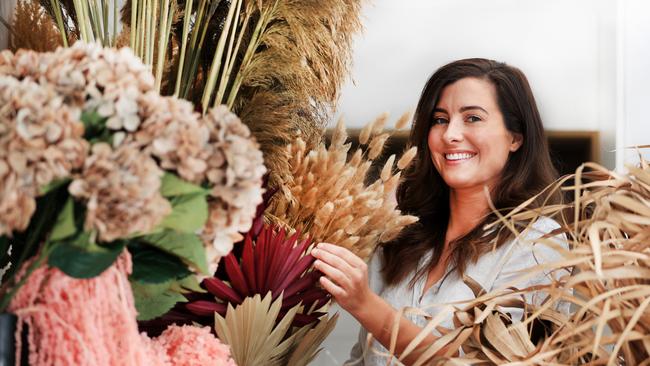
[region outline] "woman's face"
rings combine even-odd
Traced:
[[[450,84],[443,89],[438,103],[435,107],[428,138],[428,144],[433,164],[449,187],[454,190],[473,188],[481,188],[485,185],[492,189],[499,182],[501,174],[510,153],[516,151],[522,144],[521,134],[512,133],[506,129],[502,114],[498,106],[496,91],[493,84],[483,79],[467,77]]]

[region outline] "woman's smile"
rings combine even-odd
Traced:
[[[474,158],[477,154],[475,152],[464,151],[460,152],[452,152],[444,153],[444,157],[448,165],[459,165],[467,162]]]

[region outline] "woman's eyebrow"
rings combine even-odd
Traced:
[[[459,109],[460,112],[464,112],[470,110],[476,110],[474,109],[480,110],[487,114],[490,114],[485,109],[479,106],[464,106]],[[437,112],[448,114],[447,110],[443,109],[445,108],[436,107],[434,110],[434,113]]]
[[[482,111],[487,114],[489,114],[485,109],[479,106],[464,106],[459,109],[460,112],[464,112],[468,110],[472,110],[477,109]]]

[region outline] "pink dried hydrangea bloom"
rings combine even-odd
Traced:
[[[207,179],[213,187],[209,203],[210,211],[208,221],[204,228],[202,238],[207,243],[212,243],[210,255],[214,258],[227,255],[232,248],[233,243],[242,240],[241,232],[246,232],[250,229],[257,205],[262,202],[262,179],[266,171],[263,161],[263,156],[257,144],[252,138],[249,130],[236,115],[232,113],[224,105],[212,109],[203,117],[210,130],[209,152],[206,158],[208,168],[206,174]]]
[[[20,81],[8,76],[0,76],[0,122],[0,235],[9,234],[13,231],[25,229],[34,211],[34,198],[39,195],[40,189],[54,180],[69,177],[72,171],[81,167],[88,152],[88,142],[83,139],[84,128],[79,119],[79,110],[63,104],[63,100],[53,89],[39,85],[29,79]]]
[[[180,177],[189,181],[196,183],[204,182],[206,169],[205,153],[209,139],[210,134],[208,126],[199,119],[199,114],[194,112],[193,105],[189,102],[181,99],[166,97],[162,97],[156,93],[152,92],[146,94],[141,98],[140,113],[143,119],[140,129],[131,136],[127,136],[125,142],[133,141],[159,159],[163,168],[177,171]]]
[[[85,201],[87,208],[85,223],[86,229],[98,230],[99,239],[108,242],[137,233],[146,233],[153,229],[171,210],[170,203],[159,193],[163,172],[151,157],[131,145],[123,145],[114,150],[108,144],[98,143],[92,146],[92,154],[87,158],[82,174],[72,182],[68,189],[72,195]]]
[[[103,48],[98,44],[88,44],[77,41],[72,47],[59,49],[52,53],[38,53],[26,50],[18,50],[13,59],[14,71],[10,74],[19,78],[29,77],[52,86],[57,92],[66,97],[66,102],[81,106],[85,110],[96,110],[100,115],[108,118],[107,127],[114,130],[135,131],[141,122],[138,113],[138,99],[142,93],[153,90],[154,79],[150,71],[128,48],[116,49]]]

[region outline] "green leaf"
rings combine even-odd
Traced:
[[[130,276],[131,280],[143,283],[160,283],[180,279],[186,277],[191,274],[187,267],[178,257],[171,255],[151,246],[141,245],[129,245],[129,251],[132,255],[133,267],[133,271]]]
[[[147,284],[131,281],[131,285],[134,297],[136,309],[138,313],[137,320],[141,321],[148,320],[161,316],[170,310],[177,302],[186,302],[186,299],[179,293],[172,290],[173,281],[169,281],[159,284]]]
[[[57,241],[68,237],[72,235],[76,232],[76,229],[74,217],[74,202],[72,197],[68,197],[64,206],[57,218],[54,226],[51,233],[50,238],[51,241]]]
[[[61,270],[68,275],[75,278],[91,278],[100,274],[111,265],[122,251],[126,243],[125,241],[119,240],[106,245],[99,246],[95,243],[90,241],[90,233],[86,232],[82,232],[74,237],[54,243],[54,247],[48,258],[48,264]]]
[[[178,286],[178,291],[182,293],[189,291],[194,292],[207,293],[207,291],[199,286],[200,284],[196,276],[190,275],[186,277],[177,281],[176,283]]]
[[[166,171],[162,179],[160,191],[162,196],[166,197],[170,197],[183,195],[200,193],[205,195],[209,194],[210,190],[183,180],[176,175]]]
[[[188,233],[194,233],[203,227],[208,217],[208,206],[206,198],[203,194],[192,194],[174,197],[170,200],[172,205],[172,212],[165,218],[161,224],[162,227]]]
[[[82,111],[81,120],[83,122],[85,130],[84,134],[84,138],[92,144],[103,142],[111,144],[113,140],[111,131],[107,129],[105,124],[108,118],[100,115],[94,110],[89,111]]]
[[[80,119],[84,125],[85,129],[103,127],[107,118],[103,117],[96,112],[96,110],[86,110],[82,112]]]
[[[144,236],[139,239],[157,248],[180,258],[204,274],[208,274],[208,266],[206,256],[205,249],[201,240],[196,234],[192,233],[180,232],[172,230],[166,230],[159,233]]]

